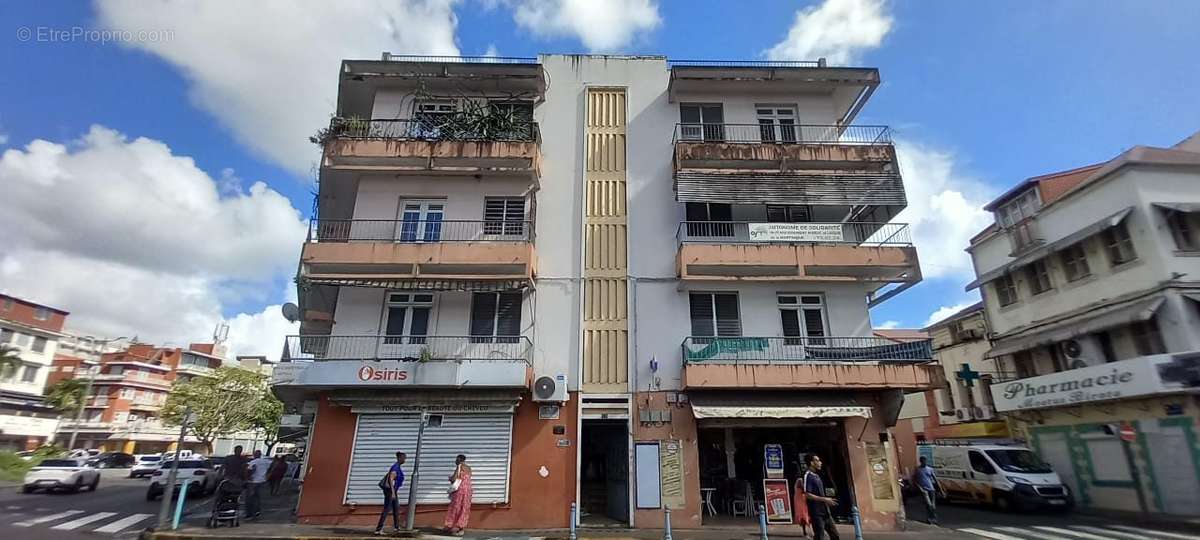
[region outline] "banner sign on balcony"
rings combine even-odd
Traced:
[[[840,243],[845,241],[843,224],[834,223],[748,223],[750,240],[760,242],[804,242],[827,243]]]
[[[699,350],[693,350],[685,345],[685,360],[709,360],[727,354],[735,356],[742,352],[762,352],[767,350],[769,346],[768,340],[764,338],[712,338],[712,340]],[[695,342],[692,346],[700,344]]]
[[[994,384],[990,387],[997,411],[1023,410],[1074,405],[1089,402],[1118,399],[1181,391],[1200,381],[1200,352],[1153,355]]]

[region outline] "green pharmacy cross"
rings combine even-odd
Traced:
[[[980,373],[971,369],[968,363],[961,364],[961,369],[956,372],[958,378],[963,381],[967,388],[972,388],[974,385],[974,381],[980,379]]]

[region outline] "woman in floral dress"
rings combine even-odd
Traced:
[[[450,492],[450,503],[444,523],[444,530],[458,536],[462,536],[468,524],[473,495],[472,476],[472,468],[466,464],[466,455],[457,455],[455,470],[449,478],[453,491]],[[457,488],[453,487],[457,480]]]

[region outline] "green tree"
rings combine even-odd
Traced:
[[[254,428],[261,433],[267,448],[265,453],[269,456],[278,440],[280,423],[283,412],[283,404],[268,391],[263,399],[259,402],[253,424]]]
[[[212,452],[213,443],[217,438],[246,430],[259,428],[265,417],[264,409],[274,407],[279,403],[270,392],[266,376],[257,372],[236,367],[223,367],[217,369],[211,377],[196,377],[185,382],[175,382],[164,405],[162,417],[168,424],[180,425],[186,410],[189,406],[196,419],[190,427],[190,432],[205,445],[207,452]],[[275,425],[279,424],[276,416]]]
[[[61,380],[46,389],[45,398],[46,403],[64,415],[74,415],[85,396],[87,383],[84,379],[72,378]]]

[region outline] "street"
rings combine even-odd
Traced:
[[[23,494],[19,486],[0,488],[0,537],[26,539],[94,539],[98,537],[135,538],[141,530],[153,524],[162,500],[146,501],[145,496],[149,478],[128,479],[128,469],[103,469],[100,484],[95,492],[68,493],[64,492]],[[202,505],[207,499],[189,498],[188,506]]]
[[[1190,530],[1181,524],[1146,525],[1082,512],[1059,513],[1049,512],[1002,512],[991,507],[958,503],[950,504],[943,503],[938,505],[939,524],[946,532],[957,531],[960,538],[986,538],[997,540],[1200,540],[1200,524],[1194,525]],[[924,522],[925,512],[919,498],[909,498],[906,505],[907,520]]]

